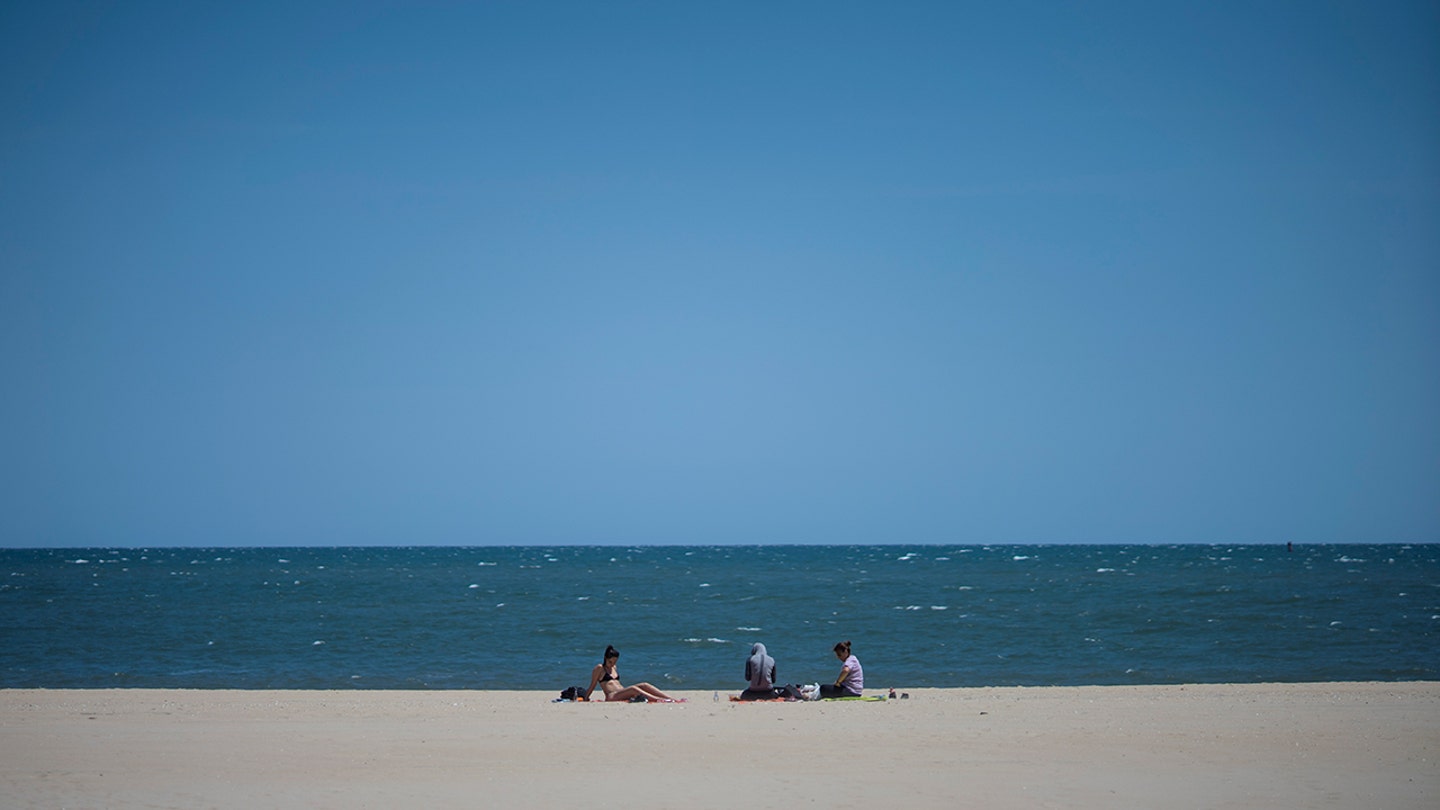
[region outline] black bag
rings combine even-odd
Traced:
[[[584,687],[572,686],[563,690],[560,694],[560,700],[583,700],[585,697],[585,691]]]

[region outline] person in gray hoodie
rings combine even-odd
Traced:
[[[781,696],[775,687],[776,669],[775,659],[768,655],[764,645],[758,642],[753,645],[750,657],[746,660],[745,675],[750,685],[740,694],[740,700],[768,700]]]

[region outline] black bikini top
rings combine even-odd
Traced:
[[[608,671],[603,673],[601,678],[599,678],[598,683],[602,683],[614,680],[618,680],[618,676],[610,675]]]

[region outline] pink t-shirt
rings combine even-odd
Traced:
[[[845,661],[843,666],[849,669],[847,676],[841,685],[846,691],[857,695],[862,693],[863,687],[863,670],[858,660],[854,655],[850,655]]]

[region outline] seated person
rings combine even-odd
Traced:
[[[857,658],[851,654],[851,641],[838,642],[833,648],[837,658],[844,662],[835,684],[821,684],[820,689],[820,698],[856,697],[861,696],[863,689],[863,671]]]
[[[774,685],[776,674],[775,660],[767,654],[765,646],[760,642],[753,645],[751,655],[745,664],[745,675],[750,685],[741,694],[739,699],[743,701],[773,699],[780,696]]]
[[[591,682],[585,693],[585,697],[588,701],[598,684],[605,695],[605,701],[628,701],[636,699],[643,699],[649,702],[685,702],[685,699],[676,699],[661,691],[648,683],[641,683],[628,687],[622,686],[618,678],[617,666],[619,654],[613,647],[607,645],[602,661],[593,668]]]

